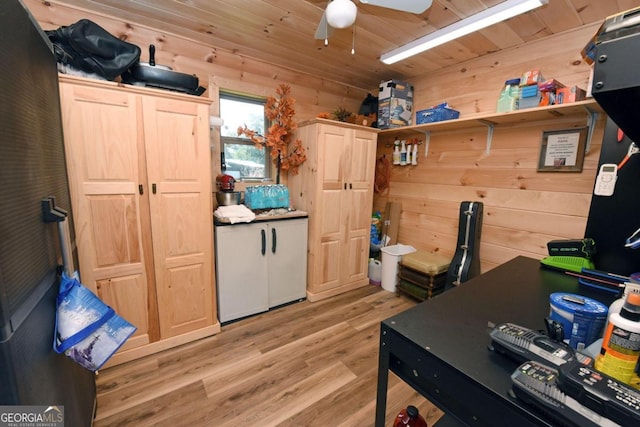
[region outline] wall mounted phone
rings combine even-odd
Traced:
[[[613,195],[617,179],[617,175],[618,165],[611,163],[605,163],[600,166],[598,175],[597,176],[594,190],[594,194],[600,196],[609,196]]]

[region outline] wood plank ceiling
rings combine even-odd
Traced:
[[[355,27],[334,31],[326,47],[323,40],[315,40],[314,33],[329,0],[50,0],[50,3],[67,4],[120,19],[132,26],[140,25],[200,42],[213,48],[228,50],[238,55],[250,57],[360,88],[376,87],[380,81],[392,78],[410,80],[414,76],[420,75],[467,60],[505,49],[517,47],[531,41],[587,24],[601,22],[607,16],[638,6],[638,0],[552,0],[545,6],[392,65],[386,65],[378,60],[381,54],[498,3],[502,0],[434,0],[432,6],[422,14],[417,15],[364,4],[356,0],[358,12]],[[355,43],[355,54],[351,54],[352,43]],[[144,50],[142,61],[148,60]]]

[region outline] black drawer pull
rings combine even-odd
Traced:
[[[274,228],[272,228],[272,253],[274,254],[276,253],[277,241],[277,236],[276,229]]]

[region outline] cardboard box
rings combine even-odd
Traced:
[[[378,104],[378,129],[384,129],[395,128],[414,124],[412,121],[413,111],[413,86],[408,83],[396,80],[389,80],[391,81],[382,82],[379,87]]]
[[[563,88],[566,86],[565,85],[558,81],[554,79],[549,79],[538,84],[538,89],[542,92],[547,92],[545,91],[554,92],[559,88]]]
[[[558,81],[554,79],[550,79],[539,83],[538,88],[540,93],[540,97],[539,106],[546,106],[553,105],[557,104],[557,97],[556,92],[559,88],[563,88],[566,86]]]
[[[537,84],[532,84],[520,88],[520,97],[517,103],[517,108],[518,110],[536,107],[538,107],[541,99],[540,92]]]
[[[540,102],[540,96],[530,96],[532,97],[521,98],[518,103],[518,110],[530,108],[538,107]]]
[[[586,91],[576,86],[571,87],[567,87],[559,88],[556,91],[556,104],[561,104],[570,103],[586,99]]]
[[[544,80],[542,75],[539,70],[535,69],[524,72],[520,80],[520,86],[525,86],[536,85],[540,82]]]
[[[538,86],[539,85],[535,84],[533,85],[525,86],[521,88],[520,94],[520,98],[528,98],[532,97],[539,96],[539,91]]]
[[[539,106],[546,106],[553,105],[557,104],[557,97],[555,93],[555,91],[542,91],[544,92],[540,92],[540,95]]]
[[[584,61],[589,65],[593,65],[595,61],[595,57],[597,49],[596,48],[596,34],[588,42],[585,46],[581,51],[581,55]]]
[[[399,226],[402,209],[402,205],[401,202],[387,202],[385,208],[385,212],[383,218],[384,222],[383,227],[383,238],[387,237],[390,239],[385,243],[388,245],[393,245],[397,244],[399,231]]]
[[[540,95],[539,106],[544,106],[555,105],[557,102],[557,98],[555,92],[556,91],[542,91],[544,92],[540,92]]]

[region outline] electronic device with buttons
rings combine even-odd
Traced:
[[[617,178],[617,170],[618,168],[616,164],[606,163],[601,165],[596,180],[594,191],[594,195],[603,196],[609,196],[613,195]]]
[[[511,323],[503,323],[495,327],[490,333],[492,349],[498,352],[506,355],[520,362],[531,360],[538,361],[550,365],[557,366],[577,360],[577,355],[574,349],[564,343],[556,341],[547,336],[533,330]]]
[[[640,391],[620,382],[609,376],[596,370],[592,367],[576,364],[567,364],[559,367],[558,386],[566,395],[570,396],[588,408],[623,426],[640,425]]]
[[[528,361],[518,367],[511,376],[513,394],[519,399],[535,408],[552,421],[554,425],[587,427],[591,426],[610,427],[623,425],[628,426],[638,424],[623,423],[621,424],[585,406],[574,398],[564,393],[558,386],[558,378],[559,374],[557,368],[533,361]],[[585,365],[579,364],[570,364],[581,367]]]

